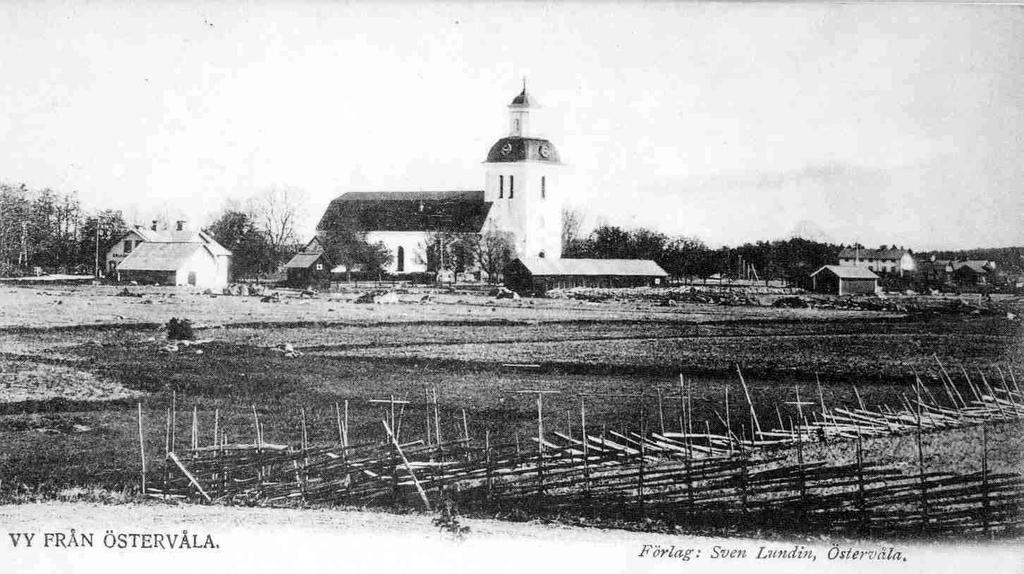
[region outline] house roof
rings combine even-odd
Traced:
[[[207,244],[191,242],[153,242],[147,241],[136,247],[118,266],[119,271],[131,270],[140,271],[176,271],[198,250],[202,250],[214,256],[213,252]]]
[[[468,191],[392,192],[351,192],[343,194],[331,202],[317,226],[318,231],[339,228],[362,232],[377,231],[408,231],[421,232],[440,231],[460,233],[477,233],[482,229],[492,204],[484,201],[484,192],[480,190]]]
[[[231,256],[231,251],[223,247],[209,234],[204,231],[194,230],[160,230],[160,231],[139,227],[129,231],[125,236],[133,232],[142,237],[145,243],[186,243],[207,245],[211,253],[217,256]]]
[[[661,267],[651,260],[628,259],[563,259],[541,258],[520,258],[520,262],[533,276],[544,275],[589,276],[654,276],[663,277],[668,275]]]
[[[853,266],[826,265],[811,273],[812,277],[825,270],[829,271],[841,279],[878,279],[879,277],[870,270],[863,267]]]
[[[987,274],[990,270],[989,260],[967,260],[965,261],[957,261],[952,264],[955,271],[959,271],[964,268],[967,268],[968,270],[978,274]]]
[[[301,252],[292,257],[284,266],[285,269],[291,268],[304,269],[308,268],[314,264],[324,255],[323,251],[315,251]]]
[[[878,249],[852,248],[844,248],[839,255],[839,259],[852,259],[856,258],[865,259],[898,260],[910,251],[904,249],[890,249],[882,250]]]

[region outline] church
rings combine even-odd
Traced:
[[[566,190],[560,187],[560,176],[563,166],[557,149],[550,141],[532,134],[530,112],[537,105],[527,91],[524,80],[523,90],[508,104],[508,134],[494,142],[485,157],[483,190],[350,192],[342,194],[331,202],[317,226],[317,235],[322,238],[328,231],[341,229],[361,235],[370,244],[382,243],[391,254],[391,261],[384,269],[388,274],[397,275],[428,272],[427,247],[441,234],[482,234],[491,230],[504,233],[511,241],[515,258],[528,267],[530,261],[562,259],[561,219]],[[602,277],[615,276],[618,267],[636,283],[636,264],[616,266],[613,260],[606,260],[601,267]],[[640,283],[660,282],[665,273],[651,261],[644,272],[652,274],[652,280],[640,279]],[[561,267],[576,269],[583,275],[587,275],[585,260],[571,260],[573,264]],[[295,257],[313,262],[312,253],[305,252]],[[318,249],[323,242],[312,241],[307,251]]]

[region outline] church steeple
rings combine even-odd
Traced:
[[[528,137],[529,109],[534,106],[527,92],[525,76],[523,79],[523,87],[521,93],[513,99],[512,103],[508,106],[510,111],[510,130],[509,135],[513,137]]]

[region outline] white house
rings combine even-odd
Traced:
[[[851,266],[864,268],[874,272],[891,273],[897,273],[901,275],[908,272],[915,272],[917,268],[917,263],[911,251],[902,248],[880,249],[870,249],[854,247],[852,248],[844,248],[839,255],[839,265],[844,267]]]
[[[167,285],[190,285],[203,288],[220,289],[227,285],[230,279],[230,264],[231,252],[218,243],[208,233],[185,229],[184,222],[178,221],[174,230],[155,230],[156,225],[149,229],[137,227],[120,239],[106,254],[106,267],[109,275],[115,275],[119,281],[134,281]]]

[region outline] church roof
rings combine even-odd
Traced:
[[[521,107],[529,107],[533,104],[527,92],[524,84],[522,92],[514,98],[510,106]]]
[[[441,231],[457,233],[478,233],[482,229],[492,204],[484,201],[484,192],[480,190],[468,191],[364,192],[349,192],[338,197],[331,202],[317,227],[318,231],[341,228],[359,232],[382,231],[411,232],[426,232]]]
[[[487,163],[498,162],[539,161],[553,163],[560,163],[558,151],[550,141],[546,139],[514,136],[500,138],[490,149],[486,159]]]

